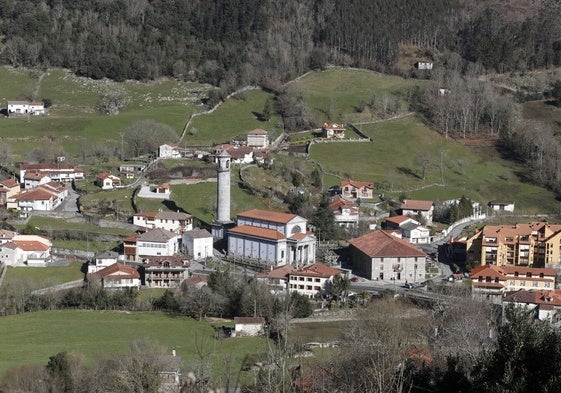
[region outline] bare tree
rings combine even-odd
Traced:
[[[98,110],[103,113],[109,115],[115,115],[119,114],[121,110],[127,106],[131,99],[124,93],[120,91],[112,91],[102,96],[98,105]]]
[[[127,151],[133,158],[141,155],[155,152],[159,146],[165,143],[176,142],[178,138],[177,132],[171,127],[165,124],[158,123],[153,120],[140,120],[135,122],[124,130],[124,140],[127,145]]]

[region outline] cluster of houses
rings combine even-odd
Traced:
[[[51,249],[52,245],[51,240],[43,236],[31,235],[24,235],[4,229],[0,229],[0,263],[6,266],[45,266],[51,262]]]

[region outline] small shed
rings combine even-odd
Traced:
[[[264,334],[265,325],[265,321],[263,317],[234,317],[235,331],[235,336],[256,336]]]
[[[512,201],[499,201],[493,200],[488,203],[489,206],[492,210],[497,211],[502,211],[513,212],[514,210],[514,202]]]

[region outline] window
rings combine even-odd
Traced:
[[[544,285],[545,288],[550,288],[550,283],[549,282],[545,282]]]
[[[532,287],[537,287],[538,285],[537,281],[532,281]]]
[[[525,286],[526,285],[524,280],[520,281],[520,286]]]

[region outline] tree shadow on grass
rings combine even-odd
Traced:
[[[408,168],[403,167],[399,167],[395,169],[399,170],[397,171],[408,176],[411,176],[420,180],[422,180],[422,177],[412,170]]]

